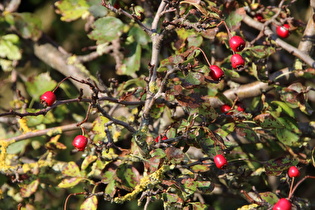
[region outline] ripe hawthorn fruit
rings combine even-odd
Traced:
[[[289,30],[290,26],[288,24],[284,24],[281,26],[277,26],[276,31],[277,35],[282,38],[286,38],[290,35],[290,31]]]
[[[238,105],[237,108],[238,111],[240,112],[244,112],[245,110],[243,107]]]
[[[256,17],[257,21],[262,22],[264,19],[263,15],[261,13],[257,13],[256,15],[255,13],[255,19]]]
[[[239,54],[233,54],[230,59],[232,67],[234,68],[238,68],[244,66],[245,62],[245,61],[241,55]]]
[[[46,91],[45,93],[40,96],[40,99],[41,103],[45,105],[46,106],[51,106],[56,100],[56,94],[55,96],[54,92],[50,91]]]
[[[213,80],[218,81],[219,81],[224,77],[224,73],[222,69],[216,65],[211,65],[209,67],[210,69],[210,73],[209,73]]]
[[[162,140],[167,140],[168,139],[167,136],[162,136],[162,139],[160,135],[158,136],[153,140],[158,143],[160,140],[164,141]]]
[[[289,202],[286,198],[282,198],[273,206],[272,210],[291,210],[292,205],[290,201]]]
[[[88,141],[87,137],[86,137],[82,135],[78,135],[73,139],[72,144],[73,146],[80,151],[84,151],[84,150],[87,145]]]
[[[224,104],[226,105],[222,105],[220,108],[221,112],[224,113],[229,112],[227,111],[231,110],[231,106]]]
[[[300,175],[300,171],[299,170],[296,166],[292,166],[288,169],[288,173],[289,177],[292,177],[290,178],[295,177],[299,177]]]
[[[223,155],[219,154],[214,157],[214,162],[217,168],[221,169],[222,168],[226,165],[227,165],[227,161],[225,157]]]
[[[229,40],[229,44],[230,48],[235,52],[239,52],[242,51],[245,47],[245,42],[243,38],[239,36],[234,36]]]

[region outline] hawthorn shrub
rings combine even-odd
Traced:
[[[0,151],[1,209],[112,209],[119,208],[136,209],[138,205],[145,209],[224,209],[314,209],[314,113],[314,95],[315,63],[313,58],[315,30],[314,25],[314,13],[315,1],[295,0],[268,1],[178,0],[142,1],[58,0],[54,1],[5,1],[0,4],[0,56],[1,78]]]

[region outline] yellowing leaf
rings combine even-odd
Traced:
[[[39,184],[39,180],[38,179],[33,181],[30,184],[26,185],[23,186],[20,191],[22,197],[27,198],[25,197],[29,197],[34,193],[35,193],[37,189]]]
[[[62,171],[63,174],[67,176],[75,177],[79,177],[81,176],[79,167],[78,167],[76,163],[71,161],[71,162],[68,163],[67,166],[64,167]]]
[[[89,14],[89,6],[85,0],[60,0],[55,3],[55,5],[58,9],[56,12],[62,15],[61,20],[69,22],[77,19],[81,17],[84,18]]]
[[[58,185],[58,187],[63,188],[69,188],[73,187],[83,180],[85,178],[73,177],[71,178],[67,178],[62,180]]]
[[[84,201],[80,207],[80,210],[95,210],[97,209],[98,199],[97,201],[97,196],[93,196],[89,197]]]

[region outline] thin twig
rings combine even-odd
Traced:
[[[78,125],[77,127],[77,123],[72,123],[74,124],[70,124],[56,127],[39,130],[28,132],[18,136],[5,139],[2,141],[10,142],[14,142],[23,140],[40,136],[47,135],[55,135],[60,134],[63,132],[81,129]],[[90,130],[91,128],[92,130],[93,124],[91,123],[84,123],[82,126],[86,129]]]
[[[114,124],[116,124],[120,125],[124,127],[132,133],[134,133],[137,131],[134,128],[127,123],[114,118],[107,113],[99,104],[94,104],[93,106],[105,117],[109,119],[111,122],[112,120]]]

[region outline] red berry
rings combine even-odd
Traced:
[[[167,136],[162,136],[162,139],[160,135],[158,136],[154,139],[155,142],[159,142],[160,140],[164,141],[162,140],[167,140],[168,139]]]
[[[221,169],[222,168],[226,165],[227,165],[227,161],[225,157],[223,155],[219,154],[220,155],[216,155],[214,158],[214,162],[217,168]]]
[[[272,209],[275,210],[291,210],[291,202],[284,198],[281,198],[273,207]]]
[[[256,21],[262,22],[264,18],[262,14],[258,13],[254,15],[256,16],[254,17],[258,20]]]
[[[224,73],[222,69],[216,65],[210,65],[209,67],[211,71],[209,72],[211,73],[209,73],[213,80],[218,81],[219,81],[224,77]]]
[[[41,103],[45,104],[46,106],[50,106],[56,101],[56,97],[54,93],[55,92],[49,91],[46,92],[40,96],[40,99]]]
[[[116,9],[119,9],[120,8],[120,4],[117,2],[112,6]]]
[[[235,52],[239,52],[243,50],[245,47],[245,42],[242,37],[238,36],[233,36],[229,41],[230,48]]]
[[[277,26],[276,31],[277,35],[282,38],[286,38],[290,35],[290,31],[289,30],[290,26],[287,24],[282,25],[284,26]]]
[[[227,105],[222,105],[220,108],[221,112],[224,113],[229,112],[227,111],[231,110],[231,106]]]
[[[300,171],[299,170],[296,166],[292,166],[288,169],[288,173],[289,177],[292,177],[290,178],[295,177],[299,177],[300,175]]]
[[[245,110],[243,107],[239,106],[237,106],[237,110],[240,112],[244,112]]]
[[[88,142],[88,140],[85,136],[81,135],[77,135],[73,140],[72,145],[77,149],[80,151],[83,151],[85,148]]]
[[[233,54],[230,59],[232,67],[234,68],[238,68],[244,66],[245,62],[242,56],[238,54]]]

